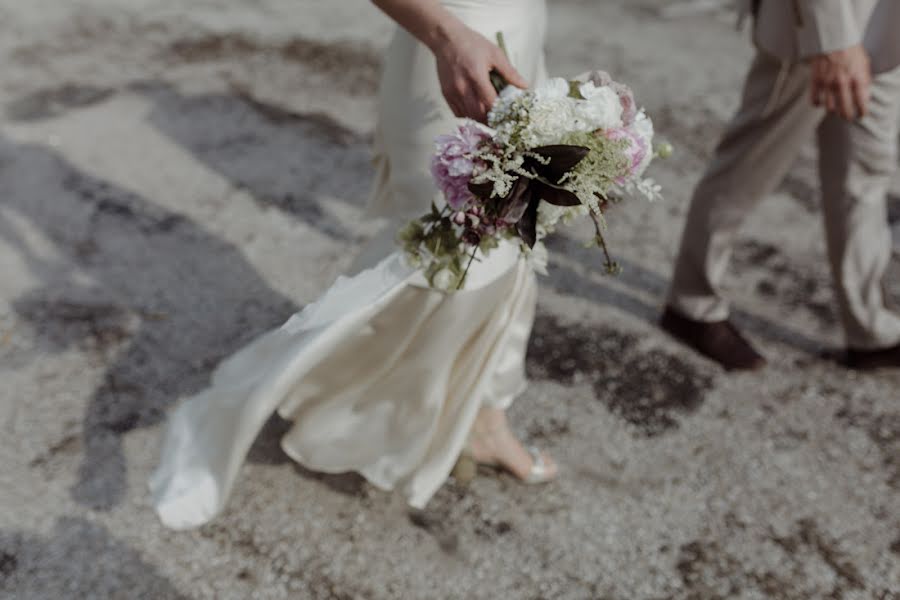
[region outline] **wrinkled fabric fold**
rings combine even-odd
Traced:
[[[490,390],[498,367],[509,360],[505,355],[508,338],[530,324],[535,291],[534,275],[524,262],[479,289],[447,295],[407,283],[418,274],[401,266],[403,258],[395,255],[337,287],[277,329],[263,335],[219,366],[208,389],[182,403],[170,416],[161,463],[150,482],[155,507],[165,525],[179,530],[205,523],[222,510],[250,446],[269,417],[276,412],[294,423],[280,443],[287,454],[310,469],[325,472],[357,471],[381,489],[399,489],[411,505],[422,508],[446,479],[479,407]]]

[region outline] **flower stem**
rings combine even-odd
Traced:
[[[505,39],[502,31],[498,31],[496,35],[497,43],[499,47],[506,57],[509,60],[509,54],[505,43]]]
[[[590,214],[595,226],[595,241],[599,247],[603,250],[605,258],[604,264],[607,274],[614,275],[619,274],[621,270],[620,266],[612,258],[609,252],[608,248],[602,229],[602,224],[600,220],[600,216],[591,209]]]
[[[489,74],[491,83],[495,90],[498,94],[510,84],[496,69],[492,69]],[[498,31],[496,35],[497,43],[499,47],[509,61],[509,56],[502,31]]]
[[[475,258],[478,248],[474,248],[464,271],[460,279],[456,289],[460,290],[464,284],[466,277],[473,262]]]

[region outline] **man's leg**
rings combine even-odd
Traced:
[[[897,166],[897,137],[900,124],[900,69],[876,76],[873,84],[869,115],[852,123],[831,115],[824,120],[819,129],[820,167],[823,195],[823,209],[830,261],[835,282],[840,315],[845,328],[847,345],[852,350],[865,351],[882,350],[897,345],[900,340],[900,314],[886,308],[883,290],[883,278],[891,257],[891,235],[887,220],[886,197],[892,175]],[[896,365],[900,366],[899,352]]]
[[[812,106],[809,96],[810,72],[806,64],[784,65],[764,54],[758,54],[746,78],[741,107],[718,146],[711,164],[695,190],[683,235],[666,309],[660,325],[671,334],[728,369],[756,369],[765,365],[765,360],[728,320],[729,306],[719,291],[730,258],[734,237],[745,216],[781,183],[801,147],[822,120],[825,112]]]
[[[809,69],[804,63],[784,67],[772,58],[759,54],[747,76],[741,106],[716,150],[711,164],[695,190],[683,235],[669,296],[669,306],[685,317],[696,321],[713,322],[728,319],[729,305],[719,292],[730,258],[734,236],[746,215],[777,187],[791,166],[802,145],[812,134],[824,115],[822,111],[812,106],[809,97]],[[777,98],[772,97],[780,83]]]
[[[900,257],[900,222],[892,222],[891,225],[893,245],[893,252],[895,256]]]

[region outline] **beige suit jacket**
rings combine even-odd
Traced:
[[[900,65],[900,0],[760,0],[754,33],[755,42],[760,49],[784,61],[795,62],[816,55],[863,43],[871,54],[874,72],[878,73],[892,69]]]

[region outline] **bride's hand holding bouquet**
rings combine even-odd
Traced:
[[[439,3],[434,1],[374,0],[376,4],[430,49],[435,58],[438,76],[443,96],[455,116],[485,123],[488,112],[496,100],[498,92],[493,82],[500,76],[506,84],[526,89],[529,84],[512,65],[506,53],[497,45],[469,27]]]
[[[529,85],[510,63],[508,58],[502,49],[480,34],[460,23],[458,27],[448,34],[446,43],[436,45],[432,49],[436,59],[437,71],[443,95],[454,114],[458,117],[471,119],[480,122],[485,122],[489,111],[497,99],[498,91],[492,83],[491,73],[499,74],[507,84],[520,88],[525,88]]]

